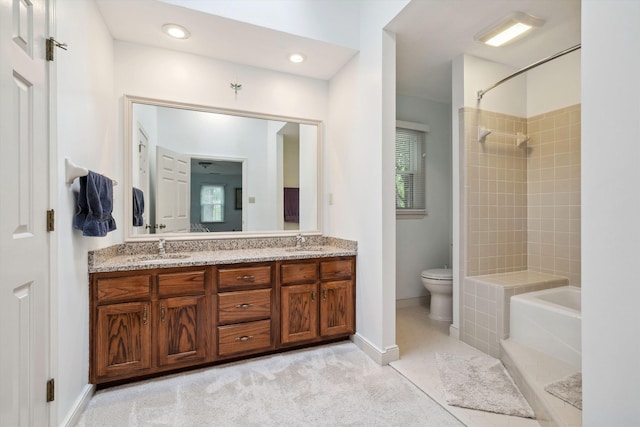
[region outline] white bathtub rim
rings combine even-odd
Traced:
[[[581,320],[581,311],[546,300],[538,298],[539,295],[544,294],[556,293],[562,290],[568,290],[572,292],[576,292],[581,293],[581,288],[574,286],[564,286],[521,294],[514,295],[509,299],[519,301],[525,304],[529,304],[564,315]]]
[[[529,347],[547,354],[581,369],[581,361],[582,357],[581,350],[582,345],[581,340],[581,313],[574,309],[548,301],[540,299],[540,295],[546,295],[561,292],[580,292],[579,288],[566,286],[516,295],[511,297],[510,306],[510,339]]]

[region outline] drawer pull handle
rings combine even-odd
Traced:
[[[147,325],[147,307],[145,304],[143,311],[143,325]]]
[[[314,289],[311,294],[311,301],[314,302],[315,302],[316,295],[316,291]]]
[[[242,309],[247,309],[253,306],[253,304],[248,303],[244,303],[242,304],[238,304],[234,307]]]
[[[327,289],[324,289],[323,292],[323,300],[326,300],[327,298]]]
[[[253,275],[245,275],[243,276],[237,276],[236,278],[237,280],[248,281],[253,281],[255,280],[255,276]]]
[[[235,341],[238,342],[245,342],[250,340],[253,339],[253,336],[241,336],[243,337],[239,337],[235,338]]]

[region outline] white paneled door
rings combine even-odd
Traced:
[[[0,258],[0,426],[48,426],[50,422],[49,407],[46,401],[46,386],[50,370],[50,337],[49,304],[50,244],[46,226],[46,213],[49,203],[49,157],[48,120],[49,98],[45,40],[47,33],[47,0],[0,0]]]
[[[174,152],[163,147],[156,146],[156,222],[158,226],[155,233],[190,232],[190,204],[191,160],[189,156],[181,153]]]

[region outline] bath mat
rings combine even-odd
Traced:
[[[549,393],[568,403],[581,410],[582,410],[582,381],[581,372],[577,372],[556,382],[546,385],[544,389]]]
[[[449,353],[436,353],[436,361],[439,373],[444,386],[446,402],[450,405],[496,413],[517,416],[527,418],[535,418],[534,412],[513,381],[500,361],[490,356],[462,356]]]

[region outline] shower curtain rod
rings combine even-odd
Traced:
[[[531,69],[550,61],[574,51],[581,48],[581,44],[578,44],[555,54],[538,61],[523,68],[504,78],[488,88],[477,92],[477,100],[480,102],[484,94],[500,85],[505,82]]]

